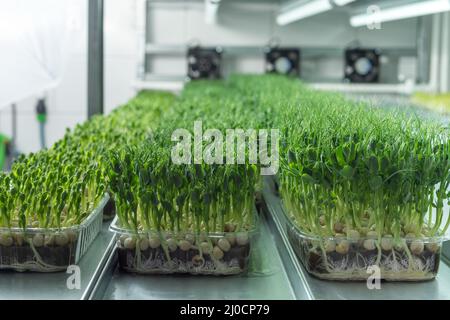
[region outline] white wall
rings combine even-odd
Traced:
[[[355,40],[359,41],[361,46],[391,48],[415,48],[416,44],[417,18],[387,23],[383,23],[380,30],[370,30],[366,28],[352,28],[349,23],[349,13],[345,10],[334,10],[281,27],[274,22],[278,9],[277,3],[246,3],[235,1],[222,1],[219,8],[218,25],[205,25],[202,3],[181,5],[165,4],[160,1],[150,6],[147,29],[149,42],[163,44],[187,44],[194,40],[199,41],[201,45],[229,45],[262,46],[267,45],[270,39],[278,38],[281,45],[300,47],[304,46],[344,48]],[[339,56],[332,60],[318,59],[303,60],[303,75],[311,79],[318,73],[330,78],[341,78],[343,71],[343,58]],[[183,57],[171,57],[154,55],[151,59],[149,71],[156,74],[177,75],[186,73],[186,63]],[[225,73],[234,71],[259,72],[264,72],[264,63],[261,57],[246,57],[244,62],[240,61],[227,61],[225,68]],[[415,66],[415,59],[402,64],[406,74],[410,76]]]
[[[199,5],[179,7],[158,5],[150,11],[148,28],[150,42],[166,44],[184,44],[193,39],[197,39],[204,45],[212,44],[239,45],[265,45],[271,37],[279,37],[283,45],[345,46],[356,38],[362,45],[371,46],[378,45],[386,47],[411,47],[415,45],[416,31],[416,19],[383,24],[382,30],[353,29],[348,24],[348,15],[344,12],[330,12],[283,27],[274,24],[276,7],[270,4],[265,5],[230,3],[224,1],[219,10],[219,24],[215,26],[204,25],[203,6]],[[105,111],[109,112],[115,107],[125,102],[135,94],[132,84],[136,77],[139,52],[136,32],[138,0],[105,0]],[[86,81],[87,73],[87,0],[79,0],[79,10],[80,22],[76,33],[72,41],[73,46],[70,53],[69,62],[61,84],[58,88],[48,93],[47,145],[51,144],[63,136],[65,129],[85,120],[87,113]],[[18,101],[18,138],[17,145],[20,151],[27,152],[39,150],[38,124],[35,113],[35,99],[31,98],[24,101]],[[184,73],[186,68],[184,59],[161,57],[154,66],[157,73],[174,74]],[[261,72],[263,68],[262,59],[249,57],[242,60],[229,61],[229,71]],[[332,76],[341,73],[340,58],[325,67],[318,62],[304,66],[313,72],[323,69]],[[0,131],[11,135],[11,114],[7,107],[0,112]],[[408,63],[406,68],[412,67]]]
[[[136,74],[136,65],[135,0],[105,0],[105,32],[104,36],[105,68],[104,80],[105,90],[105,112],[109,112],[115,107],[125,102],[134,95],[131,84]],[[47,145],[51,145],[63,136],[67,127],[73,128],[76,124],[86,120],[87,116],[87,0],[79,0],[78,11],[79,23],[71,41],[71,47],[67,67],[60,85],[55,89],[47,93],[47,110],[48,114],[46,127]],[[17,149],[22,152],[34,152],[40,149],[39,131],[35,113],[36,97],[31,97],[25,100],[17,102]],[[11,117],[11,109],[7,107],[0,111],[0,132],[12,136]]]

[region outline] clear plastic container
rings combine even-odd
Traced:
[[[232,275],[244,273],[248,270],[250,253],[257,235],[258,225],[256,217],[253,229],[248,231],[201,234],[185,233],[173,233],[149,231],[136,233],[120,227],[117,216],[110,226],[110,230],[116,233],[118,255],[120,268],[124,271],[143,274],[175,274],[173,273],[200,275]]]
[[[110,198],[106,194],[97,207],[80,225],[63,228],[29,228],[25,230],[18,228],[0,228],[0,270],[5,270],[43,272],[52,272],[65,271],[69,265],[77,264],[81,258],[85,253],[102,228],[103,218],[103,209]]]
[[[288,217],[287,228],[288,238],[296,254],[308,272],[317,278],[329,280],[354,281],[367,280],[370,276],[375,277],[378,273],[382,280],[391,281],[421,281],[434,279],[438,272],[442,242],[446,239],[440,238],[404,238],[396,242],[391,238],[376,239],[363,237],[357,240],[350,240],[345,237],[338,237],[328,238],[313,236],[303,233]]]
[[[115,216],[116,215],[115,202],[113,198],[110,198],[108,202],[106,204],[103,210],[103,219],[104,221],[108,221],[112,220]]]

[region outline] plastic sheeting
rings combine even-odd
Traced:
[[[38,95],[58,85],[62,77],[68,54],[68,48],[70,44],[71,24],[73,20],[73,11],[71,12],[75,0],[0,0],[0,108],[11,104],[33,95]]]

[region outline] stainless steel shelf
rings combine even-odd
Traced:
[[[252,253],[250,270],[248,275],[220,277],[211,276],[165,275],[140,275],[121,272],[117,266],[117,254],[114,252],[110,255],[107,266],[99,279],[96,288],[92,291],[91,299],[213,299],[283,299],[287,300],[296,299],[307,299],[304,288],[292,287],[288,276],[286,267],[281,258],[279,250],[273,239],[267,220],[263,216],[261,223],[261,231]]]
[[[77,289],[70,290],[67,286],[67,279],[72,275],[64,272],[54,273],[21,273],[4,271],[0,272],[0,300],[14,299],[25,300],[31,299],[56,300],[68,299],[73,300],[86,299],[89,295],[94,285],[104,266],[101,262],[112,239],[112,235],[108,230],[109,222],[105,222],[101,231],[93,243],[79,263],[81,278],[81,286],[79,290]]]
[[[357,300],[361,299],[390,299],[413,300],[431,300],[450,299],[450,266],[442,259],[438,275],[435,280],[424,282],[413,283],[391,282],[381,282],[381,290],[369,290],[364,282],[337,282],[320,280],[309,275],[300,263],[297,258],[293,256],[294,262],[299,268],[300,275],[299,277],[303,283],[301,284],[311,295],[313,299],[353,299]],[[273,182],[268,178],[263,194],[267,207],[267,209],[277,222],[278,232],[285,241],[285,246],[291,247],[287,240],[285,227],[286,221],[283,211],[284,210],[280,200],[275,194],[273,190]]]

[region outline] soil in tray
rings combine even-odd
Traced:
[[[202,259],[200,258],[200,253],[198,249],[191,249],[187,251],[184,251],[179,248],[169,254],[172,261],[176,260],[186,264],[191,263],[193,267],[197,267],[201,270],[202,265],[213,264],[214,262],[209,254],[203,254]],[[237,261],[240,269],[245,271],[248,261],[250,249],[250,245],[246,245],[244,246],[237,246],[233,247],[227,252],[225,252],[223,258],[219,261],[225,265],[230,265],[233,261]],[[164,265],[167,261],[167,259],[163,249],[161,247],[154,249],[150,248],[144,251],[141,251],[141,260],[143,265],[151,264],[160,265]],[[120,268],[128,270],[136,268],[134,266],[129,264],[130,260],[133,261],[136,254],[136,249],[118,248],[119,264]],[[177,269],[172,271],[177,272]]]
[[[76,248],[74,244],[70,244],[63,246],[46,246],[35,248],[43,262],[49,265],[57,267],[64,267],[69,265],[75,261],[75,254]],[[4,268],[8,268],[8,266],[26,264],[27,262],[36,261],[35,253],[29,245],[23,245],[21,246],[0,246],[0,267]]]

